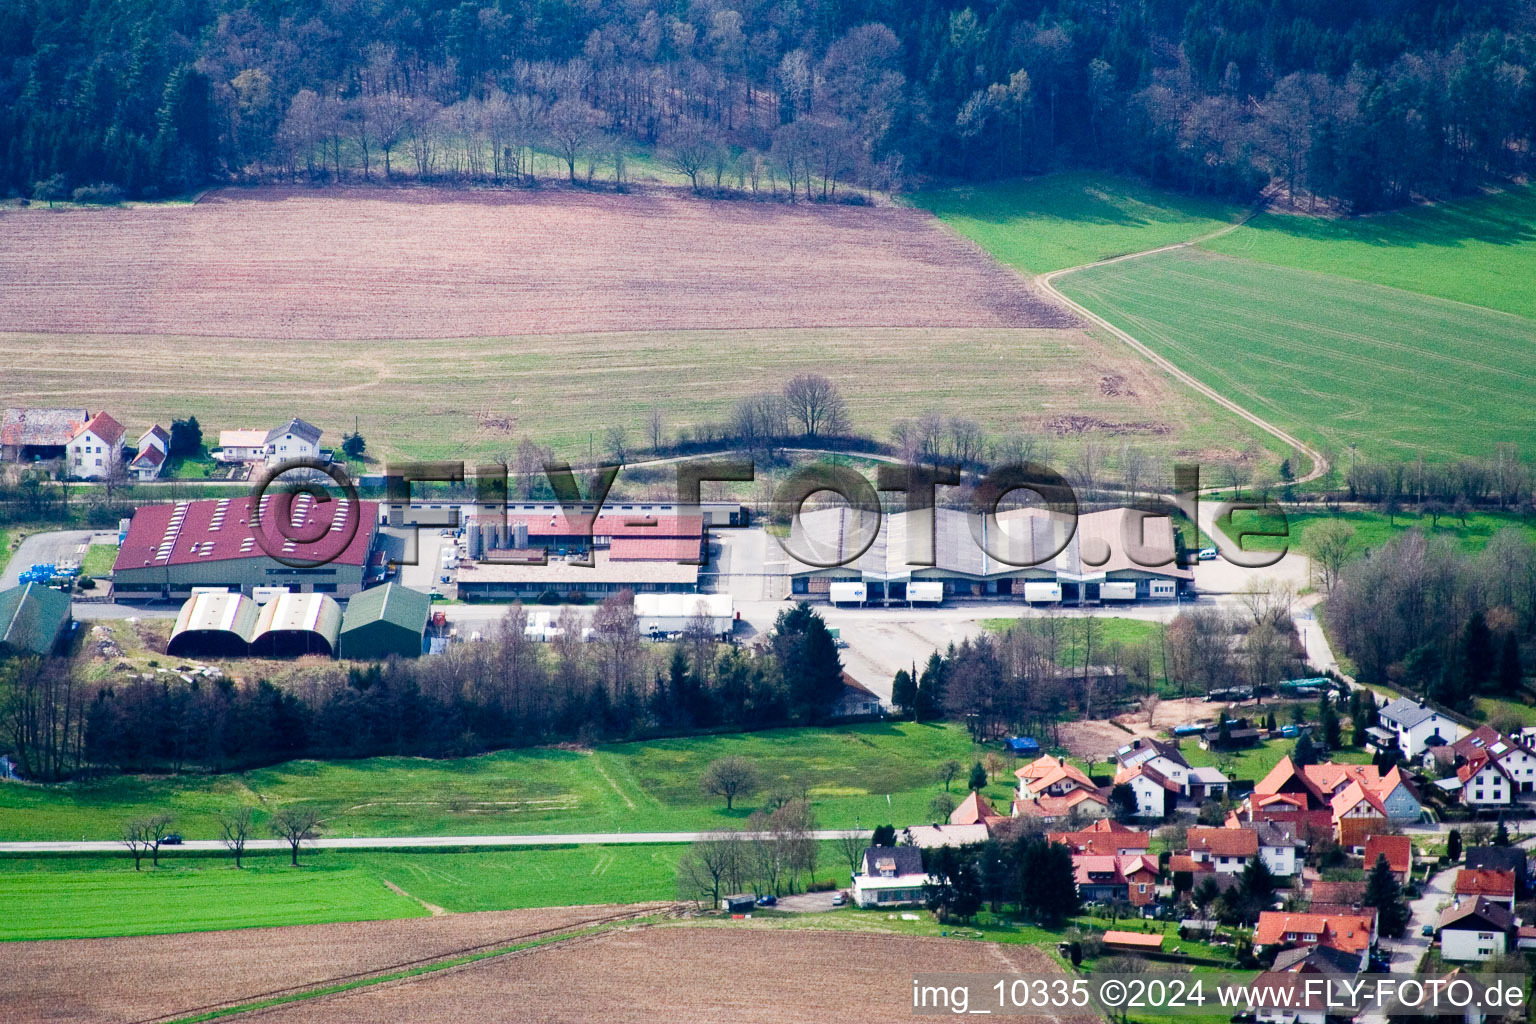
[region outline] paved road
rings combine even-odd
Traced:
[[[581,844],[674,844],[698,841],[711,834],[704,832],[618,832],[614,833],[559,833],[555,834],[400,837],[324,837],[303,843],[306,849],[395,849],[474,846],[488,847]],[[82,841],[0,842],[0,853],[99,853],[124,851],[123,844],[117,841],[83,840]],[[219,840],[189,840],[172,849],[204,851],[225,849]],[[247,843],[247,850],[279,850],[288,848],[286,841],[279,839],[253,839]],[[812,833],[816,840],[835,840],[851,835],[869,835],[867,830],[820,830]]]
[[[1454,880],[1458,868],[1451,867],[1434,874],[1421,884],[1420,896],[1410,902],[1411,918],[1401,939],[1381,939],[1379,949],[1388,957],[1390,973],[1401,974],[1414,974],[1422,957],[1432,944],[1433,939],[1420,934],[1424,924],[1437,924],[1441,905],[1451,899],[1450,886]]]
[[[79,550],[81,545],[88,545],[100,531],[86,530],[71,530],[35,533],[26,537],[11,557],[0,577],[0,591],[18,585],[20,573],[34,564],[51,563],[68,560],[79,560],[84,553]],[[110,535],[111,543],[116,543],[116,532]]]

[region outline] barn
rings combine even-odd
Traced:
[[[334,656],[337,651],[342,619],[341,607],[329,595],[312,593],[304,594],[287,593],[276,596],[260,608],[250,646],[250,654],[260,657],[282,657],[312,655]]]
[[[55,651],[71,620],[71,602],[68,596],[37,583],[30,583],[0,592],[0,657],[33,655],[46,656]]]
[[[173,656],[213,658],[247,656],[255,630],[259,610],[255,602],[241,594],[228,592],[200,592],[192,596],[182,605],[167,646],[167,653]]]
[[[412,658],[422,654],[424,636],[430,613],[431,600],[426,594],[391,583],[364,591],[349,600],[343,615],[339,639],[341,657],[355,660],[382,659],[392,656]]]

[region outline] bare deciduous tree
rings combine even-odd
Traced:
[[[241,868],[241,860],[253,829],[253,809],[245,805],[241,805],[219,814],[221,841],[234,857],[236,869]]]
[[[700,788],[704,793],[724,797],[727,801],[727,810],[732,809],[734,801],[738,796],[749,796],[757,790],[761,780],[757,769],[748,758],[737,756],[728,756],[714,761],[709,764],[700,780]]]
[[[317,809],[303,805],[290,805],[279,809],[273,815],[269,824],[274,835],[286,841],[290,847],[292,867],[299,867],[298,856],[302,843],[317,838],[322,819]]]
[[[791,379],[784,388],[784,398],[790,419],[798,425],[807,439],[843,433],[848,427],[846,404],[837,385],[821,374],[800,374]]]

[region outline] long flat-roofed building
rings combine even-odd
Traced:
[[[601,598],[627,590],[637,594],[694,593],[698,586],[699,566],[671,561],[615,561],[605,549],[592,553],[593,566],[582,566],[573,559],[552,558],[544,565],[465,562],[458,567],[457,596],[465,601],[488,600],[536,600],[550,593],[560,600]]]
[[[813,598],[826,595],[835,601],[845,592],[861,603],[922,601],[918,587],[940,585],[944,596],[993,597],[1039,603],[1073,603],[1173,598],[1192,584],[1192,571],[1173,563],[1175,549],[1171,520],[1120,507],[1081,515],[1069,539],[1070,521],[1063,516],[1032,508],[1001,511],[994,521],[963,509],[939,509],[890,513],[881,518],[879,532],[867,550],[847,564],[822,567],[789,557],[792,593]],[[877,520],[874,513],[842,506],[803,512],[792,527],[791,548],[820,562],[839,562],[856,551]],[[932,530],[932,566],[908,564],[924,545],[918,532]],[[840,589],[837,584],[862,584],[862,591]],[[1132,560],[1133,551],[1148,566]]]
[[[343,597],[362,591],[370,571],[369,556],[377,539],[378,505],[372,501],[350,503],[344,498],[315,503],[306,493],[293,496],[290,533],[304,538],[317,535],[316,541],[284,539],[274,520],[287,497],[274,488],[262,495],[261,528],[274,553],[291,562],[324,562],[316,565],[291,565],[267,554],[253,532],[252,500],[249,496],[141,506],[135,513],[113,567],[113,596],[126,599],[185,598],[194,588],[219,587],[250,596],[257,587],[284,587],[293,592],[320,593]]]

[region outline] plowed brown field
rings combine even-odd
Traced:
[[[339,1021],[367,1021],[371,1024],[458,1024],[487,1021],[549,1024],[655,1022],[786,1024],[860,1024],[911,1020],[912,974],[919,972],[1047,972],[1055,969],[1038,949],[949,939],[805,930],[743,928],[655,927],[620,931],[487,961],[415,979],[292,1004],[257,1015],[264,1024],[334,1024]]]
[[[348,976],[378,971],[418,959],[446,957],[466,949],[489,944],[515,944],[518,937],[642,908],[570,907],[553,909],[461,914],[405,920],[251,929],[195,934],[42,942],[0,943],[0,1019],[9,1024],[112,1024],[186,1015],[205,1007],[249,1000],[283,989],[312,986]]]
[[[843,327],[1059,327],[1075,324],[1072,314],[1038,297],[1021,279],[919,211],[702,200],[667,194],[603,195],[570,191],[306,190],[266,189],[216,192],[194,205],[123,209],[15,212],[4,216],[0,237],[0,330],[289,339],[404,339],[615,331]]]

